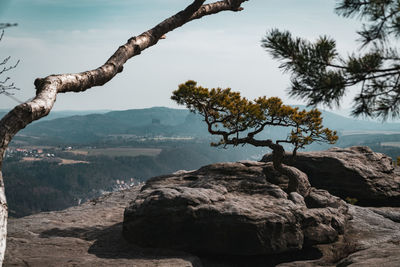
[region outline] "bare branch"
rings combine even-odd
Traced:
[[[20,89],[16,87],[15,88],[14,83],[8,84],[10,77],[6,77],[2,80],[0,80],[0,95],[5,95],[9,96],[13,95],[12,91]],[[8,66],[9,60],[12,58],[9,56],[5,58],[0,63],[0,75],[4,74],[4,73],[16,68],[20,61],[18,60],[14,65]],[[0,42],[1,41],[4,35],[4,30],[1,30],[0,38]]]
[[[3,29],[10,27],[16,26],[19,24],[15,23],[0,23],[0,30]]]

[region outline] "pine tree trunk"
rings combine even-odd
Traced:
[[[272,153],[273,165],[276,170],[282,174],[288,177],[289,181],[288,188],[287,192],[296,192],[305,197],[308,195],[311,187],[307,175],[296,168],[283,164],[283,160],[285,155],[285,151],[282,145],[277,144],[273,144],[270,148],[272,149]]]

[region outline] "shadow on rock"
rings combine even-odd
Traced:
[[[319,249],[315,248],[308,248],[300,251],[288,252],[279,254],[264,256],[206,256],[208,255],[199,256],[204,267],[245,267],[249,266],[256,267],[272,267],[282,263],[287,263],[297,261],[307,261],[316,260],[320,259],[323,255]]]
[[[78,238],[87,241],[91,241],[94,243],[88,248],[88,253],[95,255],[100,258],[119,259],[161,259],[174,257],[187,258],[194,256],[182,252],[163,249],[147,249],[136,246],[127,242],[121,234],[122,232],[122,222],[108,227],[68,228],[64,229],[56,228],[44,231],[40,235],[41,238],[59,237],[70,238]],[[197,266],[194,261],[192,266]]]
[[[58,237],[67,238],[78,238],[87,241],[93,241],[93,243],[89,248],[88,253],[95,255],[100,258],[117,259],[161,259],[175,257],[188,258],[192,259],[193,266],[216,267],[221,267],[230,266],[234,267],[251,266],[264,266],[262,267],[274,266],[280,263],[303,260],[313,260],[318,259],[323,255],[317,248],[310,248],[295,252],[291,252],[267,256],[220,256],[198,255],[200,261],[192,255],[183,252],[164,249],[151,249],[141,248],[127,242],[122,235],[122,222],[105,228],[99,227],[80,228],[76,227],[63,229],[55,228],[42,232],[39,237],[44,238]]]

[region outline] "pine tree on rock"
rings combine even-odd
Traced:
[[[248,144],[259,147],[267,147],[272,150],[273,162],[274,168],[282,174],[289,178],[288,192],[296,192],[304,196],[308,195],[310,185],[306,177],[302,176],[300,171],[295,168],[283,164],[283,160],[285,155],[285,150],[281,143],[287,143],[293,145],[293,157],[295,157],[297,150],[306,146],[314,142],[327,142],[333,144],[338,139],[336,132],[322,126],[321,112],[315,109],[309,111],[301,110],[283,104],[280,98],[274,97],[269,98],[261,97],[251,101],[241,96],[240,93],[232,91],[230,88],[225,89],[217,88],[210,89],[201,87],[194,81],[188,81],[180,86],[173,94],[171,98],[179,104],[184,105],[191,111],[201,115],[207,125],[208,132],[214,135],[220,136],[221,140],[217,143],[212,143],[213,146],[225,146],[230,145],[235,146]],[[274,141],[270,139],[262,140],[256,139],[256,135],[265,130],[267,126],[282,127],[287,127],[291,128],[291,132],[286,138]]]

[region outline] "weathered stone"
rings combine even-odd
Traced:
[[[330,149],[326,151],[304,152],[298,153],[294,161],[290,154],[285,158],[284,162],[299,169],[308,175],[310,183],[314,187],[327,190],[331,193],[344,199],[348,197],[357,199],[357,204],[365,206],[400,206],[400,176],[398,171],[393,167],[391,158],[383,154],[374,152],[367,147],[352,147],[344,149],[336,148]],[[271,155],[267,155],[261,160],[264,162],[271,162]]]
[[[376,247],[370,247],[370,248],[353,253],[337,264],[338,267],[344,267],[348,266],[355,267],[362,267],[366,266],[373,267],[383,267],[381,266],[390,267],[396,267],[400,266],[400,246],[397,244],[384,243]]]
[[[350,212],[353,217],[348,226],[347,235],[347,242],[352,243],[353,250],[354,252],[339,262],[338,266],[382,266],[395,267],[400,266],[400,224],[395,222],[376,213],[371,209],[354,206],[350,206]]]
[[[296,192],[291,192],[289,195],[289,199],[296,204],[303,206],[306,206],[306,204],[304,200],[303,196],[302,196]]]
[[[113,193],[99,199],[63,211],[42,213],[22,218],[9,220],[6,256],[4,266],[149,266],[206,267],[217,266],[221,267],[242,266],[262,267],[269,266],[335,266],[373,266],[398,267],[400,260],[400,223],[395,223],[400,212],[400,208],[365,208],[349,205],[336,205],[337,199],[323,190],[312,189],[309,195],[304,200],[299,194],[293,193],[287,194],[273,186],[263,188],[261,180],[253,187],[239,179],[234,181],[225,175],[218,174],[218,166],[203,167],[205,177],[208,170],[212,170],[213,176],[224,183],[214,183],[200,191],[199,195],[195,194],[194,187],[185,191],[199,203],[210,200],[217,203],[229,201],[226,207],[227,213],[236,214],[240,211],[234,207],[241,197],[255,189],[261,197],[265,194],[268,199],[278,199],[288,196],[287,204],[298,209],[294,219],[304,228],[302,232],[305,249],[276,255],[254,256],[231,255],[210,257],[206,255],[194,256],[186,253],[162,249],[145,249],[128,243],[121,235],[123,210],[132,200],[137,200],[138,188]],[[193,172],[181,172],[182,176],[176,178],[170,187],[165,182],[174,180],[171,176],[154,178],[140,194],[154,186],[172,188],[182,183],[184,177],[187,181],[198,182],[201,177]],[[345,217],[334,214],[344,214],[347,212],[353,218],[347,221],[344,233],[334,243],[324,244],[316,244],[336,239],[331,229],[338,229],[337,233],[342,233]],[[258,201],[252,202],[255,198],[242,198],[250,201],[245,205],[238,205],[249,214],[262,207]],[[263,168],[264,163],[251,164],[246,163],[253,181],[257,181],[259,170],[256,166]],[[235,164],[228,164],[227,173],[234,169],[242,176],[246,177],[245,167]],[[258,219],[274,210],[270,208],[258,212],[253,216]],[[240,184],[244,185],[236,199],[232,197],[232,191]],[[284,229],[283,225],[270,229],[275,233],[282,236]],[[329,206],[324,208],[310,208],[310,203],[316,206]],[[286,220],[276,215],[276,222]],[[324,197],[332,198],[325,202]],[[241,217],[248,220],[248,215]],[[176,193],[170,190],[171,196]],[[272,192],[272,196],[264,192]]]
[[[369,208],[373,211],[378,214],[395,222],[400,223],[400,208],[390,207],[372,207],[374,208]]]
[[[133,189],[113,193],[87,203],[61,211],[41,213],[17,219],[9,219],[8,227],[7,246],[5,257],[4,266],[117,266],[158,266],[162,267],[177,266],[182,267],[201,266],[200,260],[195,256],[186,253],[162,250],[146,250],[129,244],[121,235],[122,229],[123,212],[125,207],[138,194],[138,187]]]
[[[348,221],[344,235],[335,243],[315,245],[321,251],[322,257],[314,260],[298,261],[287,262],[279,264],[278,267],[319,266],[334,266],[343,267],[347,266],[356,267],[396,267],[400,266],[400,224],[376,213],[376,208],[366,208],[349,205],[349,213],[353,218]],[[400,212],[400,208],[390,208],[390,213],[395,214]]]
[[[154,178],[148,181],[134,201],[125,210],[123,230],[126,238],[135,244],[145,247],[169,248],[203,254],[242,255],[267,255],[299,250],[306,246],[314,244],[332,242],[343,232],[347,214],[347,204],[323,190],[311,189],[309,196],[318,200],[318,205],[310,210],[299,194],[287,194],[278,186],[267,182],[265,170],[270,164],[244,162],[242,163],[223,163],[210,165],[193,172],[176,174]]]

